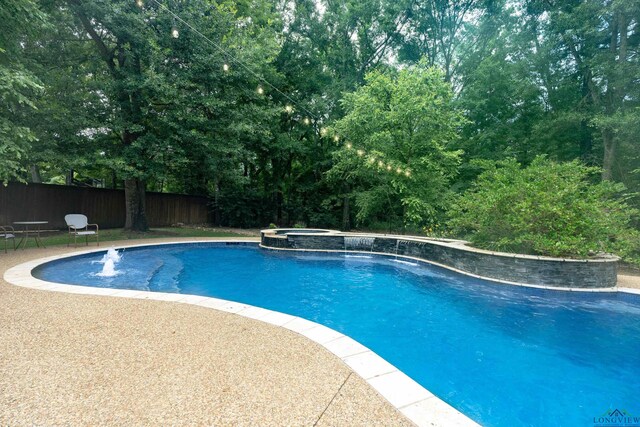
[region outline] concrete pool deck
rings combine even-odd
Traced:
[[[0,255],[0,425],[305,425],[413,425],[409,421],[339,359],[317,344],[291,331],[228,313],[187,304],[41,291],[11,285],[1,279],[8,268],[33,259],[73,252],[83,248],[52,247],[47,249],[27,249]],[[116,246],[186,240],[217,240],[216,239],[156,239],[112,242]]]
[[[640,290],[640,276],[628,274],[627,272],[623,274],[618,274],[618,287],[620,287]]]
[[[49,292],[14,286],[0,280],[0,425],[114,424],[239,425],[412,425],[409,421],[336,357],[306,338],[284,329],[231,314],[187,304]],[[49,249],[36,249],[0,254],[0,278],[12,266],[34,259],[76,252],[75,248],[58,247]],[[152,239],[106,243],[102,247],[160,243],[164,241],[223,240],[227,239]],[[629,276],[620,286],[640,288],[640,279]]]

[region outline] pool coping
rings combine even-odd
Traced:
[[[6,270],[3,279],[13,285],[32,289],[76,294],[118,297],[190,304],[238,315],[287,329],[304,337],[318,344],[337,357],[402,414],[417,426],[445,425],[450,426],[477,426],[477,423],[432,393],[374,352],[350,337],[321,324],[295,316],[280,312],[233,301],[195,295],[107,288],[62,284],[40,280],[31,275],[31,271],[42,264],[70,257],[106,251],[109,248],[101,247],[41,258],[21,263]],[[183,244],[223,243],[243,243],[260,245],[258,240],[223,239],[149,243],[120,246],[116,249]]]

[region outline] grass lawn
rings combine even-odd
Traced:
[[[250,237],[251,235],[246,233],[240,234],[228,230],[197,228],[179,227],[181,228],[156,228],[152,229],[147,232],[133,232],[122,229],[100,229],[99,236],[100,243],[104,242],[141,239],[156,238],[187,237],[229,237],[233,238],[244,237]],[[66,230],[61,231],[42,232],[41,239],[46,246],[66,245],[68,241],[68,236]],[[35,247],[35,241],[31,236],[27,243],[27,247]],[[78,247],[85,245],[84,238],[78,237]],[[95,236],[89,236],[89,245],[95,245]],[[21,237],[18,233],[17,239],[18,243]],[[71,243],[73,246],[73,236]]]

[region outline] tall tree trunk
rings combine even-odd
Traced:
[[[283,195],[282,191],[279,187],[276,191],[276,224],[277,224],[282,227],[284,223],[283,220]]]
[[[616,111],[616,88],[615,79],[609,76],[605,93],[601,96],[598,88],[595,83],[593,74],[590,68],[586,65],[581,57],[575,44],[569,37],[563,37],[583,75],[583,94],[585,83],[591,97],[592,103],[596,108],[604,107],[605,116],[610,116]],[[617,155],[617,139],[611,130],[606,128],[601,130],[603,145],[602,180],[613,180],[613,169]],[[609,51],[611,59],[609,63],[610,69],[614,70],[617,66],[615,58],[618,52],[618,25],[620,20],[617,14],[615,15],[610,23],[611,31]],[[626,37],[623,37],[624,50],[626,55]],[[618,103],[623,99],[619,98]],[[624,61],[622,57],[619,60]]]
[[[587,164],[593,164],[594,162],[592,150],[593,148],[593,136],[590,128],[589,127],[589,121],[586,117],[581,119],[580,124],[580,138],[579,142],[580,146],[580,159]],[[593,104],[593,98],[590,93],[588,78],[588,76],[582,75],[581,90],[582,97],[587,109],[592,108]]]
[[[345,184],[345,193],[343,197],[343,206],[342,229],[344,231],[348,231],[351,229],[350,222],[350,207],[349,186]]]
[[[126,214],[125,229],[136,231],[148,231],[148,224],[145,211],[145,198],[146,194],[144,181],[134,178],[124,180],[125,194],[125,200]]]
[[[38,165],[34,164],[30,165],[31,181],[33,183],[41,183],[42,181],[40,171]]]
[[[74,171],[73,169],[69,169],[65,177],[65,181],[66,185],[70,186],[73,185]]]
[[[216,178],[214,184],[214,192],[213,215],[213,221],[215,226],[220,226],[221,222],[221,215],[219,203],[219,196],[220,190],[219,183],[219,179]]]
[[[619,33],[627,31],[624,16],[617,11],[612,18],[611,26],[610,47],[609,45],[610,60],[609,65],[611,69],[606,91],[604,96],[606,116],[610,116],[614,114],[617,108],[622,103],[622,98],[618,92],[622,89],[618,86],[618,82],[614,71],[618,65],[615,57],[619,55],[619,61],[622,66],[626,60],[626,35],[621,36],[621,48],[619,51],[618,37]],[[612,130],[606,128],[602,130],[603,146],[604,151],[603,155],[602,180],[613,180],[613,170],[617,157],[617,139]]]
[[[613,180],[613,170],[616,158],[617,146],[617,140],[614,135],[612,131],[605,129],[602,133],[604,147],[604,151],[602,171],[602,180]]]
[[[592,135],[591,131],[589,127],[589,123],[586,119],[582,119],[580,123],[580,159],[586,164],[592,165],[594,162],[592,151],[593,143]]]

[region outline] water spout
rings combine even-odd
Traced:
[[[120,254],[113,248],[109,248],[107,252],[100,261],[103,265],[102,271],[96,274],[97,276],[104,277],[111,277],[115,276],[119,274],[114,265],[119,262],[122,258]]]
[[[110,258],[105,261],[103,268],[101,272],[96,274],[97,276],[104,277],[112,277],[117,275],[118,273],[115,268],[115,262]]]
[[[351,246],[351,250],[356,251],[365,251],[372,252],[375,239],[374,237],[364,236],[344,236],[345,251],[349,250],[349,246]]]
[[[106,263],[107,260],[111,260],[115,263],[119,262],[121,259],[121,255],[112,247],[113,248],[109,248],[107,252],[103,257],[101,261],[102,263]]]
[[[398,261],[398,253],[400,241],[399,239],[396,240],[395,257],[395,261]]]
[[[374,238],[366,236],[344,236],[344,243],[345,257],[367,258],[371,258],[371,256],[353,255],[349,255],[346,253],[350,250],[356,252],[372,252],[373,248]]]

